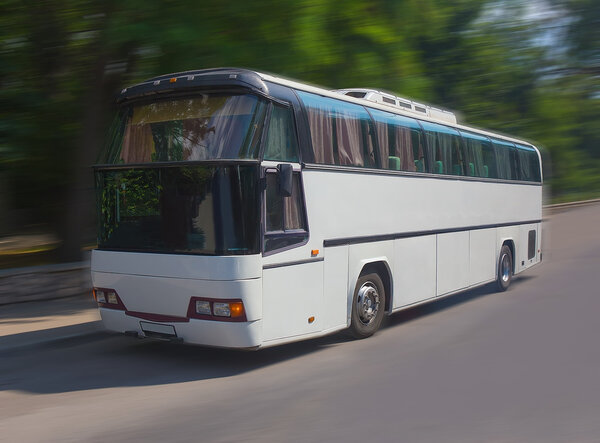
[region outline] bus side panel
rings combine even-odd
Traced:
[[[436,295],[436,234],[427,236],[399,239],[394,242],[394,288],[393,309],[437,296]]]
[[[534,224],[522,225],[520,231],[520,246],[521,244],[520,252],[518,256],[518,266],[523,270],[539,262],[539,252],[538,254],[540,232],[538,223]],[[533,238],[533,256],[529,259],[529,237],[530,231],[534,231]]]
[[[321,314],[323,310],[323,262],[312,262],[268,269],[263,269],[263,340],[267,341],[313,333],[324,329]],[[310,317],[314,317],[313,322],[309,321]]]
[[[396,176],[367,173],[314,170],[306,169],[303,175],[311,238],[326,240],[393,234],[451,229],[468,229],[475,226],[519,223],[530,220],[539,220],[541,216],[541,206],[540,187],[531,185],[453,180],[431,177]]]
[[[496,249],[496,229],[489,229],[475,230],[470,232],[470,276],[469,285],[474,285],[494,279],[496,272],[495,265],[497,252]]]
[[[328,248],[325,250],[324,273],[324,297],[322,315],[323,321],[322,329],[330,329],[347,326],[347,322],[348,276],[348,245]]]
[[[467,287],[469,284],[469,240],[470,236],[469,232],[456,232],[456,233],[437,234],[437,294],[438,296]]]

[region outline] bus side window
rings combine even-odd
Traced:
[[[411,129],[412,141],[413,154],[414,162],[414,169],[411,165],[407,165],[407,170],[415,170],[418,172],[426,172],[426,165],[424,145],[424,135],[422,130],[419,126]]]
[[[542,181],[540,166],[540,160],[536,151],[534,151],[529,153],[531,160],[531,165],[533,177],[533,181],[540,182]]]
[[[513,147],[509,148],[509,157],[510,161],[511,173],[514,181],[515,180],[521,180],[522,178],[520,177],[519,168],[520,168],[519,163],[519,158],[518,158],[516,149],[513,145]]]
[[[424,156],[422,145],[422,132],[417,121],[408,117],[398,115],[374,109],[370,109],[369,111],[373,118],[379,143],[379,156],[382,160],[381,164],[381,168],[414,172],[414,171],[423,172]]]
[[[372,136],[369,132],[369,116],[364,108],[353,105],[332,107],[332,112],[337,113],[334,122],[335,132],[334,134],[338,155],[335,163],[342,166],[354,166],[371,168],[376,166],[373,147]]]
[[[522,145],[517,144],[517,148],[519,164],[519,176],[521,180],[537,182],[541,181],[539,169],[539,160],[536,151],[532,148]]]
[[[462,133],[464,141],[466,160],[468,164],[467,173],[468,176],[484,176],[483,169],[483,158],[481,142],[477,137],[477,139],[470,134],[466,133]]]
[[[486,137],[477,134],[461,131],[463,137],[465,148],[466,159],[468,166],[467,171],[467,175],[471,176],[487,178],[497,178],[496,159],[490,140]]]
[[[440,160],[441,156],[441,152],[439,146],[439,134],[431,131],[426,131],[427,149],[428,157],[432,167],[431,171],[436,174],[441,174],[445,173],[445,168],[442,160]]]
[[[291,109],[280,105],[273,104],[266,139],[264,151],[264,159],[276,161],[298,162],[298,144],[292,116]]]
[[[381,162],[374,151],[374,131],[370,130],[370,114],[361,106],[301,91],[296,91],[306,110],[314,156],[314,163],[323,164],[372,168],[378,167]]]
[[[296,244],[303,243],[308,237],[307,227],[301,186],[299,173],[294,173],[292,181],[292,195],[288,197],[283,197],[279,191],[279,180],[278,173],[274,171],[267,171],[266,176],[265,205],[265,224],[264,251],[266,252],[289,247]]]
[[[465,162],[464,149],[461,142],[460,134],[455,129],[438,124],[422,121],[421,124],[425,132],[427,142],[428,156],[433,167],[433,173],[456,175],[465,175]]]
[[[482,143],[483,165],[483,172],[482,177],[491,178],[498,178],[496,157],[491,143],[489,139]]]
[[[466,159],[466,150],[463,142],[461,137],[455,136],[451,136],[452,138],[453,174],[454,175],[472,175],[467,164]]]
[[[515,180],[519,180],[516,168],[517,165],[516,160],[516,148],[512,143],[498,140],[492,140],[498,161],[498,174],[500,179]]]

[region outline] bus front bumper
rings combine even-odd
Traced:
[[[225,322],[209,320],[190,319],[186,322],[158,322],[145,320],[128,314],[124,311],[104,308],[99,308],[105,328],[112,331],[145,337],[179,341],[190,344],[218,347],[246,349],[257,348],[261,343],[260,339],[262,330],[261,320],[257,320],[245,322]]]

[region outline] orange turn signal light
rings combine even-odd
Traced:
[[[311,250],[311,256],[314,257],[318,255],[319,254],[319,250],[318,249],[315,249]]]
[[[230,302],[229,305],[230,310],[230,314],[232,318],[237,318],[242,317],[245,315],[244,311],[244,307],[242,302]]]
[[[177,78],[172,78],[168,81],[171,83],[175,83],[177,80]]]

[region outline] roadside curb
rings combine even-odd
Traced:
[[[595,199],[587,200],[572,202],[562,203],[549,205],[545,205],[543,208],[552,212],[556,210],[567,209],[574,207],[583,206],[593,204],[600,203],[600,199]]]
[[[91,291],[90,261],[79,262],[0,270],[0,305],[5,305],[24,302],[48,300],[80,295]]]
[[[33,331],[0,337],[0,354],[49,345],[59,342],[65,342],[84,337],[98,336],[99,337],[104,336],[107,332],[102,325],[101,320],[94,321],[49,329]]]

